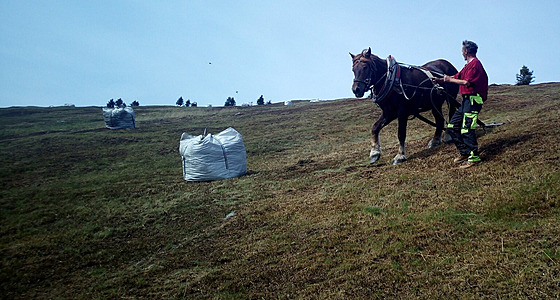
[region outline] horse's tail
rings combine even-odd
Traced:
[[[438,94],[445,96],[445,102],[447,103],[449,114],[449,119],[453,115],[456,110],[460,107],[460,103],[456,100],[459,89],[458,85],[449,83],[442,83],[440,88],[438,90]],[[429,62],[422,66],[424,68],[432,73],[432,76],[441,78],[445,75],[452,76],[458,73],[457,69],[449,62],[443,59],[439,59],[434,61]]]
[[[444,75],[452,76],[458,73],[457,69],[449,62],[443,59],[442,59],[429,63],[428,63],[426,67],[432,68],[439,73],[440,77]],[[459,90],[459,86],[455,84],[445,83],[443,87],[446,97],[446,101],[449,107],[453,106],[453,107],[457,108],[461,105],[456,100]]]

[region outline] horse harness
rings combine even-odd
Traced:
[[[400,78],[400,65],[398,64],[393,56],[389,55],[387,59],[387,73],[383,76],[385,77],[385,81],[378,94],[375,94],[375,85],[371,85],[371,96],[374,102],[380,105],[394,89],[395,84],[399,85],[401,83]]]
[[[399,63],[395,59],[393,56],[389,55],[387,59],[387,72],[379,79],[377,83],[372,84],[372,75],[364,81],[360,80],[354,80],[354,82],[361,82],[366,84],[367,89],[371,90],[370,97],[374,103],[381,105],[393,91],[404,96],[406,100],[410,101],[415,95],[418,89],[430,89],[430,99],[433,105],[432,91],[436,90],[440,93],[445,93],[448,106],[453,105],[450,103],[456,103],[443,87],[437,83],[434,83],[433,79],[436,78],[433,74],[442,77],[446,74],[423,67]],[[418,70],[424,73],[427,78],[417,85],[403,84],[401,77],[401,67]],[[417,113],[413,115],[412,119],[417,118],[430,125],[437,127],[437,125],[432,121]],[[494,127],[504,124],[502,123],[495,123],[487,125],[478,118],[477,122],[484,130],[488,127]],[[375,94],[375,85],[380,82],[385,77],[385,81],[379,93]],[[404,86],[415,87],[414,91],[410,97],[405,92]],[[425,87],[421,87],[427,80],[433,84],[432,88]],[[445,119],[447,124],[447,119],[443,116],[442,112],[438,110],[438,113]],[[375,65],[371,65],[370,67],[375,71]]]
[[[387,59],[387,72],[380,78],[378,82],[385,78],[385,81],[378,93],[375,93],[375,84],[371,84],[371,77],[364,81],[355,80],[366,84],[367,88],[371,90],[370,98],[371,98],[373,102],[379,105],[383,103],[391,93],[393,91],[404,96],[406,100],[411,100],[415,95],[418,89],[430,89],[445,90],[439,84],[434,83],[432,88],[420,87],[427,81],[432,82],[435,77],[432,72],[442,77],[444,74],[422,67],[398,63],[393,56],[389,55]],[[424,73],[427,78],[419,84],[417,85],[404,84],[401,79],[401,67],[404,67],[408,69],[415,69]],[[404,86],[415,87],[414,91],[411,96],[407,96]]]
[[[367,87],[371,92],[370,97],[374,103],[381,105],[387,99],[391,92],[395,92],[403,96],[406,100],[410,101],[415,96],[418,89],[430,89],[430,98],[433,104],[432,94],[435,89],[439,93],[445,93],[447,97],[447,101],[448,105],[451,105],[450,98],[453,98],[446,93],[445,89],[437,83],[432,82],[435,77],[433,74],[443,77],[443,73],[417,66],[399,63],[396,60],[393,56],[389,55],[387,59],[387,72],[379,79],[377,83],[372,84],[372,75],[364,81],[356,80],[355,81],[365,83]],[[426,75],[426,79],[417,85],[412,85],[404,83],[401,79],[401,67],[418,70],[422,72]],[[437,127],[434,122],[417,113],[413,115],[412,119],[416,117],[426,123],[435,127]],[[385,82],[378,93],[375,93],[375,86],[385,77]],[[405,86],[415,88],[411,96],[407,95],[405,90]],[[423,84],[428,81],[432,83],[432,87],[422,87]],[[375,65],[371,65],[373,71],[375,71]],[[441,112],[438,111],[443,118],[446,119]]]

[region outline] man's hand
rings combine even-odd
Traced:
[[[435,84],[443,82],[444,79],[442,78],[433,77],[432,79],[432,83]]]

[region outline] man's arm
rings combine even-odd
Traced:
[[[452,76],[446,75],[445,74],[443,78],[434,78],[431,80],[435,83],[447,82],[454,83],[460,85],[464,85],[468,86],[470,83],[466,80],[457,79]]]
[[[469,82],[467,80],[457,79],[453,77],[448,75],[444,75],[443,80],[444,82],[448,82],[455,83],[455,84],[468,86],[469,84]]]

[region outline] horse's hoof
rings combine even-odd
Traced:
[[[374,164],[380,157],[379,153],[378,155],[370,156],[369,164],[370,162],[370,164]]]
[[[407,160],[406,156],[401,154],[397,154],[393,160],[393,165],[397,165],[398,164],[406,161]]]
[[[433,139],[428,143],[428,148],[431,149],[441,145],[441,140]]]
[[[381,152],[380,151],[376,149],[372,149],[370,152],[370,164],[372,164],[376,162],[380,157],[381,156]]]
[[[393,161],[393,165],[396,165],[406,161],[406,159],[402,159],[400,160],[395,160]]]

